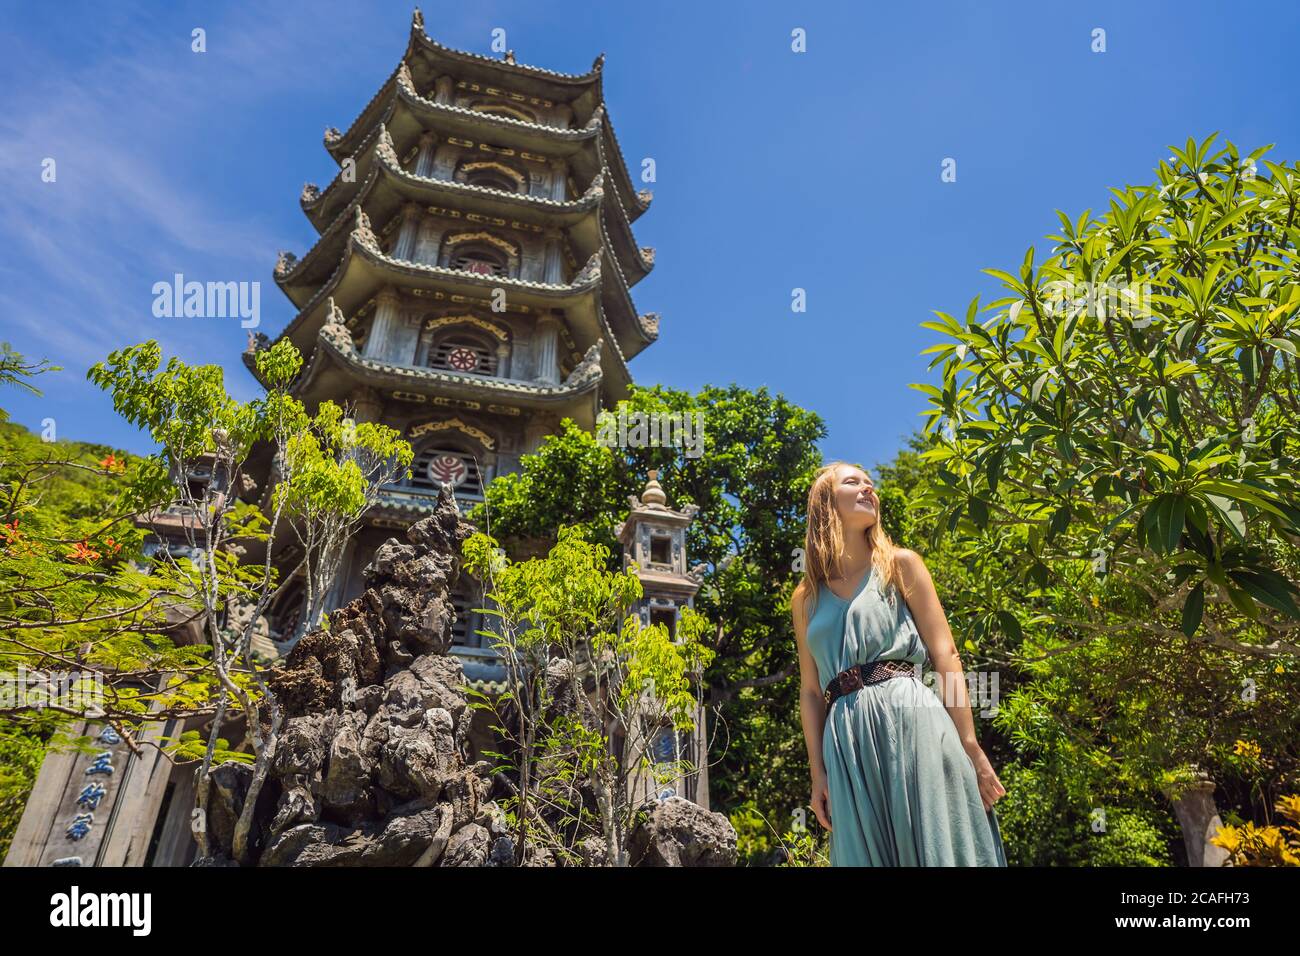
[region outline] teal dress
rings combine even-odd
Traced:
[[[936,690],[913,676],[890,678],[837,698],[827,716],[822,743],[830,800],[830,864],[836,866],[1008,866],[994,809],[985,810],[980,796],[976,771]],[[806,632],[822,688],[841,671],[853,665],[889,659],[924,665],[930,657],[905,601],[894,588],[883,594],[873,565],[850,601],[840,598],[823,585]]]

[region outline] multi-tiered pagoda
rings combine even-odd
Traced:
[[[598,413],[626,396],[631,377],[626,363],[657,338],[657,315],[637,315],[629,290],[653,268],[653,250],[637,247],[630,225],[649,207],[650,192],[635,190],[604,107],[601,56],[583,76],[556,72],[446,48],[427,37],[417,9],[406,50],[397,68],[347,130],[327,129],[324,145],[341,170],[326,188],[306,185],[301,207],[321,237],[303,257],[281,253],[274,278],[298,311],[279,337],[291,339],[306,357],[294,393],[310,407],[327,398],[353,408],[358,421],[378,421],[400,430],[417,454],[410,480],[388,487],[351,545],[328,607],[342,605],[362,591],[361,572],[382,540],[429,511],[441,482],[451,482],[463,509],[482,499],[484,487],[497,475],[518,470],[521,455],[534,451],[565,417],[594,430]],[[458,601],[457,645],[469,666],[480,650],[471,581]],[[302,594],[290,585],[272,612],[272,631],[286,643],[297,633]],[[253,351],[274,343],[256,335],[244,360],[252,367]]]

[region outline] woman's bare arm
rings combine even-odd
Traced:
[[[825,774],[824,758],[822,751],[822,739],[825,717],[825,703],[815,661],[807,644],[804,605],[801,594],[796,590],[791,603],[793,625],[797,642],[800,668],[800,706],[803,730],[809,757],[810,774],[815,778]]]
[[[943,703],[957,729],[961,742],[976,770],[982,800],[987,811],[1006,792],[978,742],[967,692],[966,680],[952,634],[930,573],[919,555],[909,549],[900,549],[896,555],[896,563],[907,597],[907,603],[939,678]]]
[[[968,749],[979,746],[966,690],[964,672],[946,616],[928,569],[919,555],[908,549],[900,549],[896,554],[896,563],[907,597],[907,604],[939,678],[943,702],[957,727],[962,744]]]

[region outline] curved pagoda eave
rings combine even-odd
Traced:
[[[590,160],[579,164],[583,169],[599,168],[599,130],[595,128],[561,129],[437,103],[422,97],[403,82],[395,87],[388,107],[357,140],[353,152],[346,153],[342,158],[353,157],[358,168],[354,183],[345,179],[341,169],[324,191],[313,191],[314,187],[305,188],[301,204],[305,213],[319,230],[341,205],[345,205],[360,176],[362,159],[373,150],[381,126],[386,129],[398,156],[405,156],[416,146],[421,135],[428,130],[443,136],[483,137],[485,130],[490,130],[493,141],[499,145],[557,158],[570,158],[585,152],[590,154]]]
[[[323,326],[308,362],[290,388],[292,395],[308,403],[349,397],[359,382],[383,392],[401,392],[408,395],[447,396],[473,401],[541,410],[571,411],[601,391],[602,372],[599,346],[593,346],[584,359],[562,383],[554,386],[367,359],[358,352],[346,327],[337,321]],[[252,353],[246,353],[246,364],[255,369]]]
[[[338,213],[317,242],[301,259],[291,261],[283,258],[275,273],[276,282],[296,306],[301,308],[334,270],[350,232],[359,205],[373,223],[390,223],[406,203],[441,204],[453,209],[489,215],[539,226],[574,227],[584,220],[592,220],[595,233],[601,198],[598,189],[593,189],[578,200],[560,201],[416,175],[403,170],[392,155],[379,155],[351,203]]]
[[[416,88],[428,88],[439,74],[453,74],[462,79],[506,85],[522,94],[538,96],[568,105],[581,126],[576,129],[511,121],[521,127],[570,133],[592,126],[591,120],[597,116],[598,143],[604,155],[598,165],[610,165],[630,222],[635,220],[649,207],[650,193],[636,191],[615,133],[606,115],[602,80],[604,55],[599,56],[588,75],[568,75],[444,47],[427,36],[417,13],[406,50],[393,73],[344,133],[328,132],[324,145],[338,163],[356,152],[375,123],[389,113],[403,86],[429,106],[460,112],[480,119],[488,114],[438,104],[415,93]]]
[[[492,288],[506,288],[509,301],[541,311],[562,310],[580,349],[599,341],[607,342],[605,375],[616,388],[623,389],[632,379],[623,354],[601,308],[601,272],[592,262],[568,285],[556,285],[480,275],[459,270],[396,260],[380,252],[366,225],[360,225],[349,235],[341,261],[330,278],[289,323],[276,340],[288,338],[305,354],[313,345],[316,336],[329,317],[331,301],[344,315],[353,315],[385,286],[392,285],[413,292],[430,294],[430,308],[436,308],[436,301],[467,303],[490,310]]]
[[[340,163],[355,150],[365,133],[389,106],[404,69],[415,88],[428,89],[439,75],[450,74],[464,80],[507,86],[520,93],[567,104],[578,114],[589,116],[594,103],[598,101],[602,56],[590,73],[583,75],[568,75],[445,47],[430,38],[414,23],[407,48],[393,72],[344,132],[326,138],[325,144],[332,157]],[[558,131],[564,131],[562,127],[551,126]]]

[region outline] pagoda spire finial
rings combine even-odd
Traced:
[[[665,506],[667,501],[665,492],[657,479],[659,469],[650,469],[648,473],[648,480],[640,498],[644,505],[656,506]]]

